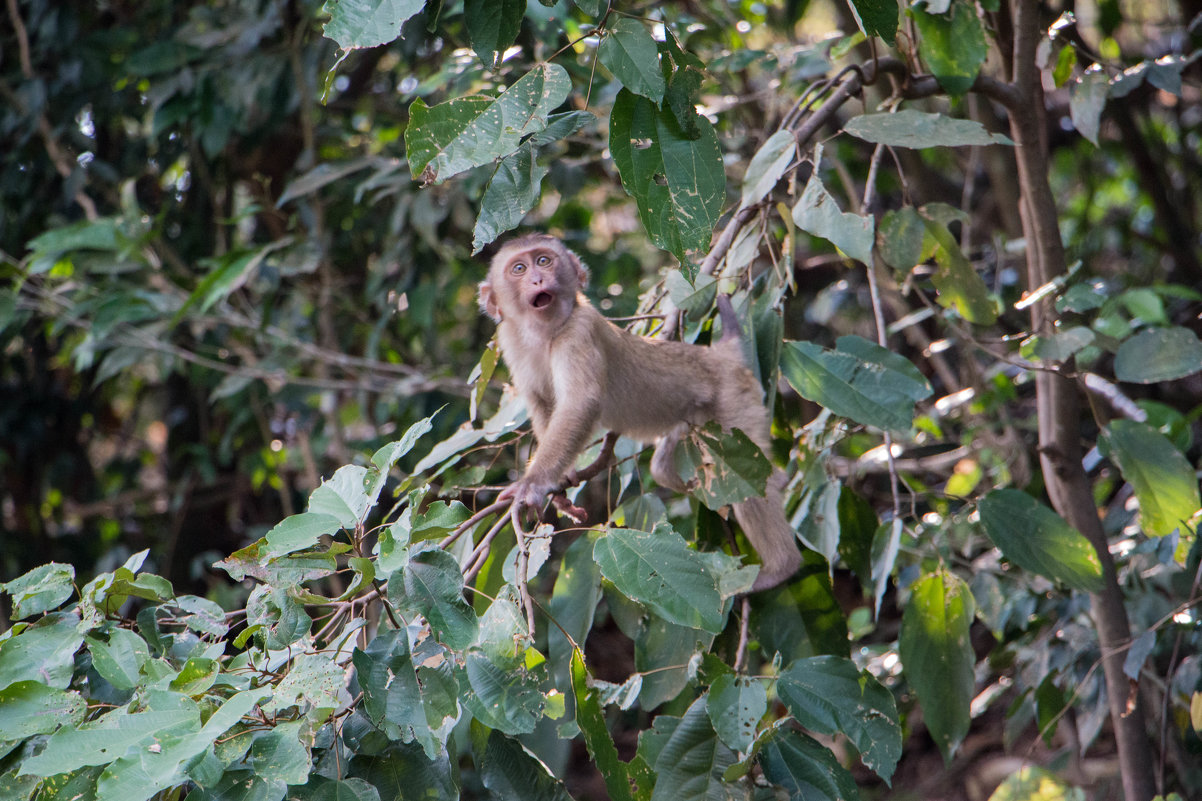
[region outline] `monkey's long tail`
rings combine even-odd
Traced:
[[[785,477],[779,470],[769,479],[764,498],[753,498],[733,505],[735,516],[748,539],[760,557],[761,561],[760,571],[750,591],[757,592],[775,587],[793,576],[801,565],[801,555],[796,543],[795,532],[784,517],[780,486]]]

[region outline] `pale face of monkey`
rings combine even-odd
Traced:
[[[587,275],[577,259],[554,238],[535,235],[514,241],[501,250],[494,258],[489,271],[489,279],[480,285],[480,299],[483,310],[497,321],[507,316],[545,324],[562,322],[569,317],[576,302],[576,295]]]

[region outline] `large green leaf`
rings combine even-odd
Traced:
[[[877,245],[879,253],[886,263],[904,273],[909,273],[914,266],[920,264],[924,258],[925,222],[916,209],[910,206],[906,206],[885,213],[877,230]]]
[[[409,649],[407,632],[403,629],[383,629],[377,633],[364,650],[355,649],[352,658],[358,682],[363,693],[364,710],[373,723],[391,738],[421,744],[427,755],[432,757],[439,752],[440,744],[430,731],[422,700],[422,691]]]
[[[1124,341],[1116,353],[1114,367],[1118,380],[1139,383],[1153,383],[1178,379],[1202,370],[1202,344],[1192,330],[1180,327],[1149,328]]]
[[[831,656],[818,656],[796,661],[781,673],[777,688],[778,694],[803,727],[821,734],[843,733],[859,751],[864,763],[889,783],[902,751],[901,727],[892,693],[884,687],[868,671],[861,671],[848,659]]]
[[[983,27],[974,3],[954,2],[949,14],[932,14],[921,8],[910,8],[920,33],[919,53],[943,88],[952,95],[962,95],[971,88],[988,53]]]
[[[497,97],[477,96],[463,97],[430,107],[419,97],[409,106],[410,120],[405,132],[405,142],[411,173],[425,183],[439,183],[460,172],[505,157],[516,150],[524,136],[544,130],[552,111],[567,98],[571,83],[566,70],[555,64],[541,63]]]
[[[303,732],[308,728],[310,722],[303,720],[283,721],[271,730],[255,738],[250,748],[250,760],[257,776],[267,781],[295,785],[302,785],[308,780],[312,760],[310,748],[302,743]]]
[[[513,735],[532,732],[542,715],[546,698],[539,690],[538,675],[513,660],[493,661],[483,652],[473,649],[467,654],[463,674],[466,678],[465,692],[461,693],[461,701],[477,720],[489,727]]]
[[[577,648],[571,651],[571,682],[576,705],[576,720],[589,753],[605,781],[610,798],[614,801],[634,801],[627,766],[619,757],[614,741],[607,728],[604,715],[595,690],[590,691],[583,653]]]
[[[404,569],[393,574],[389,581],[389,595],[404,614],[419,613],[428,620],[435,638],[456,650],[464,649],[475,640],[479,620],[472,608],[463,598],[463,578],[458,564],[452,555],[439,549],[430,549],[413,554]]]
[[[840,210],[836,201],[825,188],[816,168],[811,174],[801,197],[792,210],[792,219],[802,230],[827,240],[848,256],[868,265],[872,265],[872,249],[874,242],[874,220],[872,216],[863,216]],[[815,164],[820,164],[821,148],[817,148],[814,159]]]
[[[651,801],[705,801],[709,799],[726,797],[723,774],[735,761],[735,756],[719,739],[711,725],[707,711],[706,696],[694,701],[673,731],[659,753],[654,766],[657,775]]]
[[[11,619],[18,620],[38,614],[55,608],[74,594],[75,568],[71,565],[52,562],[37,567],[10,581],[0,584],[0,590],[9,594],[12,605]]]
[[[609,529],[594,545],[594,556],[603,574],[623,594],[644,604],[668,621],[689,627],[719,633],[725,626],[728,604],[719,591],[719,576],[714,573],[707,559],[689,547],[682,537],[668,526],[660,525],[652,532],[624,529]]]
[[[860,794],[854,779],[830,750],[808,736],[789,729],[781,728],[764,744],[760,755],[765,777],[770,781],[786,789],[790,801],[858,801]]]
[[[66,689],[70,683],[74,668],[74,655],[84,640],[78,629],[81,620],[77,614],[62,612],[50,614],[0,643],[0,689],[21,680],[36,680],[58,689]]]
[[[324,34],[337,42],[340,47],[346,50],[371,47],[391,42],[399,36],[403,25],[407,20],[423,8],[426,0],[327,0],[325,7],[331,18],[324,28]]]
[[[519,32],[526,8],[526,0],[464,0],[464,18],[473,49],[487,68],[496,68],[499,56],[513,44]]]
[[[541,183],[549,169],[537,163],[533,142],[527,142],[501,161],[489,182],[480,203],[480,209],[473,232],[473,254],[502,234],[518,226],[524,217],[538,202],[541,195]]]
[[[87,710],[87,702],[78,692],[54,689],[36,681],[26,680],[11,684],[0,692],[0,738],[7,741],[19,741],[36,734],[49,734],[60,726],[74,727],[83,721]]]
[[[696,480],[690,489],[707,507],[717,510],[727,505],[740,502],[752,497],[763,497],[772,466],[760,448],[741,431],[723,432],[717,424],[712,423],[701,429],[693,429],[676,452],[677,468],[682,475]]]
[[[735,751],[746,753],[750,752],[756,737],[757,725],[767,711],[767,694],[763,683],[757,678],[725,673],[714,681],[707,696],[706,709],[714,730],[725,745]]]
[[[480,758],[480,779],[490,793],[489,797],[498,801],[573,801],[563,783],[553,776],[545,764],[525,748],[520,742],[494,730],[489,734],[484,752]]]
[[[796,138],[791,130],[778,130],[763,143],[754,155],[747,167],[744,175],[740,207],[744,208],[756,204],[770,193],[792,162],[796,149]]]
[[[1085,591],[1096,591],[1101,589],[1103,579],[1101,565],[1094,547],[1061,517],[1026,493],[1011,488],[990,492],[979,504],[981,522],[992,540],[1007,558],[1022,568]]]
[[[420,788],[422,801],[452,801],[460,797],[457,782],[458,771],[452,769],[449,757],[445,751],[434,758],[428,758],[417,746],[394,743],[380,754],[369,754],[363,749],[359,749],[349,764],[348,776],[366,781],[378,790],[381,798],[390,801],[410,798],[414,793],[415,788]]]
[[[625,88],[652,101],[658,105],[662,102],[666,86],[660,63],[657,45],[643,22],[627,17],[619,17],[613,24],[609,25],[598,48],[597,55],[603,65],[616,76]]]
[[[651,239],[658,247],[670,251],[683,263],[695,260],[707,250],[724,202],[725,180],[721,152],[713,126],[703,117],[696,117],[697,137],[692,139],[682,130],[671,110],[659,110],[652,101],[623,89],[615,101],[610,118],[610,149],[626,191],[635,198],[641,220]]]
[[[1132,486],[1139,502],[1141,527],[1148,535],[1163,536],[1190,525],[1202,505],[1197,477],[1193,468],[1183,454],[1158,430],[1144,423],[1128,420],[1114,420],[1107,428],[1105,441],[1111,458],[1117,463],[1124,477]]]
[[[95,670],[117,689],[130,690],[136,687],[141,679],[141,671],[150,657],[148,644],[136,633],[127,629],[115,627],[103,634],[95,632],[85,637]]]
[[[912,109],[903,109],[893,113],[870,113],[851,118],[843,127],[846,132],[866,141],[895,147],[922,148],[944,146],[978,146],[994,144],[1013,144],[1012,140],[1001,134],[993,134],[986,130],[982,124],[974,120],[952,118],[942,114],[923,112]]]
[[[997,308],[990,298],[984,281],[961,251],[954,237],[941,221],[925,219],[927,231],[937,244],[935,252],[938,269],[931,279],[937,290],[937,300],[942,306],[953,309],[969,322],[980,325],[992,325],[997,319]]]
[[[264,554],[270,557],[282,556],[297,551],[308,549],[317,544],[321,537],[333,534],[343,527],[340,519],[331,514],[316,512],[304,512],[287,517],[271,529],[266,535],[267,547]],[[351,511],[343,504],[339,504],[339,511],[348,516]],[[331,508],[332,504],[322,507]]]
[[[974,693],[974,673],[975,657],[969,637],[969,629],[975,615],[975,603],[969,587],[955,575],[942,569],[924,576],[912,585],[910,599],[904,611],[899,639],[899,651],[905,675],[922,705],[925,725],[947,761],[967,733],[971,722],[970,706]]]
[[[893,0],[851,0],[861,30],[868,36],[879,36],[890,46],[894,46],[899,19],[898,12],[898,4]]]
[[[175,692],[152,691],[147,696],[145,710],[130,714],[128,707],[119,708],[77,726],[61,728],[55,732],[41,752],[23,763],[22,771],[40,776],[50,776],[74,771],[82,767],[105,765],[124,755],[136,745],[200,730],[200,709],[192,699]]]
[[[883,430],[907,431],[912,423],[915,403],[931,394],[930,384],[908,360],[860,337],[844,336],[837,341],[835,350],[828,350],[809,342],[787,342],[782,357],[781,368],[786,379],[802,395],[834,413]]]

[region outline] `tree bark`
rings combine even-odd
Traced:
[[[1154,767],[1144,715],[1135,691],[1122,669],[1130,637],[1130,628],[1109,545],[1094,504],[1089,481],[1082,465],[1079,400],[1074,384],[1061,373],[1040,370],[1036,375],[1040,459],[1049,497],[1057,511],[1092,544],[1102,565],[1104,588],[1091,596],[1091,607],[1097,629],[1111,721],[1114,731],[1126,801],[1147,801],[1155,795]],[[1027,245],[1028,287],[1031,291],[1066,273],[1067,268],[1054,199],[1047,179],[1048,173],[1044,95],[1035,51],[1041,36],[1037,0],[1011,0],[1014,35],[1012,83],[1017,102],[1009,107],[1012,137],[1015,142],[1022,203],[1020,211]],[[1050,299],[1031,305],[1032,331],[1042,336],[1052,333],[1054,310]]]

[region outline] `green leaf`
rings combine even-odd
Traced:
[[[334,661],[333,654],[323,653],[308,653],[300,655],[293,660],[286,675],[276,686],[268,711],[280,711],[292,706],[309,704],[315,709],[333,709],[344,705],[349,699],[346,689],[346,677],[344,669]]]
[[[924,9],[910,8],[920,33],[919,52],[942,87],[951,95],[962,95],[971,88],[988,53],[983,27],[974,3],[957,2],[952,5],[950,15],[929,13]]]
[[[469,38],[473,48],[485,66],[490,69],[497,68],[499,56],[513,44],[519,32],[526,8],[526,0],[464,0],[464,16]]]
[[[398,37],[405,22],[423,8],[426,0],[327,0],[325,8],[332,18],[325,25],[323,31],[326,37],[334,40],[344,50],[372,47],[390,42]]]
[[[937,290],[937,301],[946,308],[952,308],[969,322],[980,325],[992,325],[997,319],[997,308],[990,298],[984,281],[961,251],[957,242],[945,225],[934,220],[926,219],[927,231],[938,245],[935,252],[938,269],[931,279]]]
[[[380,755],[366,753],[363,749],[359,749],[349,764],[349,776],[364,780],[379,791],[381,798],[390,801],[411,798],[415,788],[420,788],[421,798],[425,801],[451,801],[460,797],[455,774],[446,751],[433,758],[428,758],[417,746],[394,743]]]
[[[429,107],[419,97],[409,107],[410,120],[405,132],[405,141],[411,172],[424,183],[439,183],[460,172],[503,158],[516,150],[524,136],[541,131],[546,127],[550,113],[567,98],[571,83],[566,70],[555,64],[541,63],[496,98],[485,96],[469,96]]]
[[[668,273],[665,279],[665,286],[674,305],[691,318],[695,319],[705,314],[712,308],[718,287],[717,279],[709,275],[698,275],[692,284],[681,270],[673,270]]]
[[[572,135],[587,126],[596,122],[597,118],[592,112],[581,110],[575,110],[549,115],[546,127],[541,131],[531,136],[529,140],[535,147],[544,147]]]
[[[357,465],[344,465],[309,495],[308,513],[334,517],[340,526],[353,531],[357,523],[363,520],[375,499],[368,494],[366,486],[367,468]],[[305,530],[317,529],[328,522],[315,518],[306,518],[301,524]]]
[[[889,783],[902,751],[901,728],[893,695],[868,672],[860,670],[848,659],[831,656],[817,656],[793,662],[780,676],[776,690],[789,709],[805,729],[827,735],[843,733],[860,752],[863,763]]]
[[[55,732],[41,752],[23,762],[22,771],[39,776],[48,776],[75,771],[82,767],[106,765],[135,748],[152,742],[168,740],[176,736],[200,731],[200,709],[193,700],[176,693],[153,691],[148,694],[145,710],[131,714],[128,707],[121,707],[77,726],[61,728]]]
[[[975,657],[969,637],[969,629],[975,614],[975,605],[970,589],[961,579],[942,569],[924,576],[912,585],[910,599],[904,611],[899,639],[899,650],[905,675],[922,705],[924,722],[947,762],[967,732],[971,723],[970,706],[974,693],[974,673]]]
[[[78,629],[80,617],[73,613],[60,612],[49,614],[0,643],[0,688],[24,680],[35,680],[59,689],[64,689],[69,685],[74,669],[74,655],[84,640]]]
[[[725,797],[723,774],[736,760],[734,755],[715,734],[706,711],[706,696],[694,701],[673,731],[655,761],[656,779],[651,801],[684,801]]]
[[[421,437],[433,429],[433,418],[439,413],[435,413],[411,425],[400,439],[390,443],[377,450],[371,458],[372,464],[383,473],[387,473],[398,460],[407,454]]]
[[[1180,327],[1145,329],[1122,343],[1116,353],[1114,367],[1116,377],[1121,381],[1140,383],[1152,383],[1175,380],[1202,370],[1202,344],[1192,330]]]
[[[1026,493],[1011,488],[992,491],[979,503],[981,521],[991,539],[1008,559],[1024,569],[1064,583],[1077,589],[1093,592],[1101,589],[1103,580],[1101,565],[1093,546],[1061,517]]]
[[[895,269],[906,273],[924,260],[924,241],[926,229],[924,220],[912,206],[905,206],[900,209],[888,211],[883,217],[877,233],[877,246],[881,256],[885,262]]]
[[[532,732],[542,715],[546,697],[539,691],[538,676],[522,664],[506,659],[502,663],[494,662],[483,652],[473,649],[467,653],[464,669],[467,681],[465,691],[461,693],[461,701],[477,720],[489,727],[513,735],[524,734]]]
[[[659,60],[658,46],[643,23],[629,17],[619,17],[615,23],[608,27],[598,48],[597,55],[602,64],[630,91],[646,98],[658,105],[662,102],[666,86]]]
[[[634,801],[627,764],[620,760],[615,744],[606,726],[604,715],[595,691],[589,689],[587,672],[583,654],[577,647],[571,651],[571,678],[576,707],[576,719],[589,754],[604,779],[609,796],[614,801]]]
[[[432,549],[412,554],[405,568],[389,579],[389,594],[403,614],[418,613],[425,617],[438,641],[456,650],[464,649],[475,640],[478,624],[475,613],[463,597],[463,578],[458,564],[452,555],[442,550]],[[398,576],[402,584],[397,587]]]
[[[813,235],[827,240],[849,257],[868,265],[872,265],[872,249],[874,242],[874,221],[873,217],[841,212],[833,196],[829,194],[822,182],[817,168],[812,172],[800,199],[792,211],[792,218],[799,228]],[[814,163],[820,164],[821,147],[815,150]]]
[[[677,467],[682,476],[691,476],[694,480],[690,485],[691,491],[709,508],[714,510],[755,497],[764,497],[766,484],[773,468],[761,449],[740,430],[723,432],[715,422],[702,429],[692,429],[676,453]]]
[[[828,350],[810,342],[787,342],[780,366],[785,377],[800,394],[834,413],[883,430],[906,431],[912,425],[914,404],[932,393],[929,383],[908,360],[859,337],[845,336],[838,339],[836,350]]]
[[[364,711],[373,723],[393,739],[420,743],[428,756],[435,756],[440,750],[439,741],[431,733],[423,703],[422,692],[408,644],[408,633],[403,629],[382,629],[363,650],[356,648],[352,656],[358,682],[364,694]]]
[[[1096,147],[1099,143],[1100,119],[1105,106],[1110,85],[1107,73],[1098,65],[1094,64],[1074,83],[1070,96],[1070,114],[1074,127],[1089,141]]]
[[[867,36],[879,36],[890,46],[894,46],[899,19],[897,3],[893,0],[852,0],[852,4],[859,27]]]
[[[749,753],[756,738],[757,725],[767,712],[767,694],[763,684],[759,679],[727,673],[720,676],[714,681],[706,698],[706,710],[714,730],[725,745],[735,751]]]
[[[1118,465],[1124,477],[1132,486],[1139,502],[1141,527],[1147,535],[1163,536],[1180,529],[1184,532],[1196,516],[1202,503],[1195,471],[1183,454],[1158,430],[1146,424],[1130,420],[1115,420],[1107,427],[1105,440],[1110,456]]]
[[[636,201],[642,223],[655,245],[671,252],[684,264],[708,250],[714,227],[721,213],[725,191],[725,179],[720,148],[712,125],[703,117],[696,117],[698,136],[689,139],[670,110],[660,110],[650,101],[623,88],[615,101],[610,117],[610,148],[625,189]]]
[[[653,533],[627,529],[609,529],[594,545],[594,556],[603,574],[623,594],[646,605],[666,620],[684,626],[719,633],[725,626],[728,605],[719,592],[719,577],[712,572],[708,560],[687,545],[683,538],[669,527],[661,525]]]
[[[136,633],[127,629],[114,627],[103,638],[99,632],[86,636],[86,642],[92,657],[93,666],[102,677],[119,690],[129,690],[138,686],[141,678],[140,673],[141,669],[150,658],[149,649],[145,641]]]
[[[645,709],[652,709],[669,700],[676,698],[689,683],[691,673],[689,666],[708,652],[715,638],[712,633],[670,622],[657,615],[651,615],[644,618],[638,631],[633,635],[635,642],[635,668],[644,674],[638,702]],[[607,595],[611,609],[615,606],[614,596],[616,592]],[[642,607],[631,604],[644,614]]]
[[[245,770],[227,770],[216,784],[204,787],[197,787],[189,792],[186,801],[278,801],[284,798],[288,790],[287,785],[280,781],[268,781],[251,771]],[[306,801],[312,797],[307,795]]]
[[[929,113],[911,109],[903,109],[893,113],[872,113],[851,118],[843,127],[846,132],[866,141],[895,147],[918,148],[938,147],[981,146],[994,144],[1013,145],[1013,141],[1004,135],[991,133],[980,123],[974,120],[951,118],[939,113]]]
[[[810,737],[790,729],[780,728],[762,747],[760,758],[765,777],[770,781],[785,788],[791,799],[809,801],[857,801],[860,797],[856,782],[831,751]]]
[[[550,773],[546,765],[523,746],[520,742],[494,730],[489,735],[480,763],[480,777],[484,785],[490,792],[490,797],[499,801],[573,801],[564,785]]]
[[[1047,337],[1040,337],[1036,338],[1031,349],[1032,355],[1045,362],[1064,362],[1084,348],[1093,344],[1096,338],[1094,332],[1085,326],[1074,326]],[[1024,353],[1026,348],[1024,342]]]
[[[251,745],[250,753],[251,763],[257,776],[263,780],[293,785],[305,784],[310,773],[312,759],[310,749],[301,742],[302,734],[310,724],[303,720],[280,722],[275,728],[256,737]]]
[[[747,208],[759,202],[771,192],[792,162],[796,151],[796,138],[791,130],[777,130],[759,148],[748,165],[744,176],[740,208]]]
[[[310,548],[317,544],[321,537],[334,534],[342,527],[340,519],[330,514],[313,512],[305,512],[289,516],[275,526],[266,534],[267,546],[264,556],[275,557]],[[344,514],[349,514],[349,510],[342,510]]]
[[[473,255],[500,235],[518,226],[526,214],[537,205],[541,195],[541,183],[549,169],[537,163],[533,143],[528,141],[501,161],[489,182],[480,203],[480,209],[473,232]]]
[[[87,708],[86,700],[77,692],[54,689],[36,681],[27,680],[14,683],[0,691],[0,739],[8,741],[18,741],[34,735],[51,733],[60,726],[74,727],[83,721]]]
[[[12,619],[19,620],[56,608],[74,594],[75,568],[71,565],[51,562],[30,570],[21,576],[0,585],[0,590],[9,594],[12,605]]]

